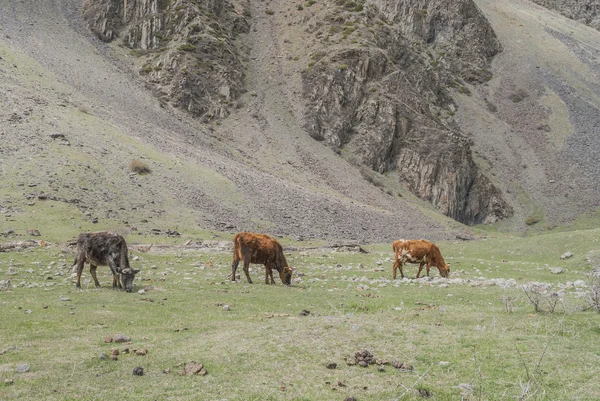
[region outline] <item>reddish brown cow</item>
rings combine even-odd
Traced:
[[[393,278],[396,279],[396,271],[399,267],[401,277],[404,278],[402,263],[419,263],[419,268],[416,277],[418,279],[424,265],[426,265],[426,270],[427,276],[429,276],[430,266],[436,266],[442,277],[448,277],[450,272],[450,266],[444,260],[438,247],[433,243],[429,241],[420,239],[422,240],[396,240],[392,245],[395,255],[395,261],[393,265]]]
[[[241,259],[244,263],[243,269],[249,283],[252,283],[249,273],[249,263],[264,264],[266,269],[265,283],[269,285],[269,276],[271,284],[275,284],[272,271],[274,269],[278,271],[283,284],[287,285],[291,285],[291,278],[293,269],[289,267],[285,258],[282,247],[275,239],[267,235],[247,232],[242,232],[235,235],[233,241],[234,245],[232,269],[231,280],[236,282],[236,270]]]

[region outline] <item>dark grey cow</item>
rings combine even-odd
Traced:
[[[85,261],[90,264],[90,272],[97,288],[101,286],[97,278],[96,271],[98,265],[108,265],[113,275],[113,288],[120,289],[124,287],[126,292],[131,292],[135,275],[140,270],[135,270],[130,267],[128,257],[128,252],[126,242],[122,236],[113,232],[97,232],[93,233],[83,233],[78,236],[77,243],[77,253],[74,263],[76,266],[77,278],[76,287],[81,288],[80,280]]]

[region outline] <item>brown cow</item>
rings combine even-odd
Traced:
[[[98,265],[108,265],[113,275],[113,288],[123,288],[124,284],[126,292],[131,292],[135,275],[140,270],[135,270],[130,268],[128,257],[128,251],[126,243],[122,236],[113,232],[96,232],[92,233],[83,233],[78,236],[75,262],[77,275],[76,287],[81,288],[80,280],[85,261],[90,264],[90,272],[95,283],[96,287],[101,287],[97,278],[96,271]],[[121,277],[124,281],[121,285]]]
[[[426,263],[426,272],[428,277],[432,265],[437,267],[442,277],[448,277],[450,272],[450,266],[444,260],[438,247],[433,243],[429,241],[421,239],[422,240],[396,240],[392,245],[395,255],[395,261],[393,265],[393,278],[396,279],[396,269],[399,268],[401,277],[404,278],[402,263],[419,263],[419,269],[416,278],[419,278],[422,268]]]
[[[247,232],[242,232],[235,235],[233,241],[234,245],[232,269],[231,280],[236,282],[236,270],[241,259],[244,263],[243,269],[249,283],[252,283],[249,273],[249,263],[264,264],[266,269],[265,283],[269,285],[269,276],[271,284],[275,284],[272,270],[274,269],[278,271],[283,284],[290,285],[293,269],[289,267],[285,258],[282,247],[277,240],[267,235]]]

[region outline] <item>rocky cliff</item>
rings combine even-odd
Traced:
[[[86,0],[84,16],[93,32],[101,39],[108,42],[118,39],[139,59],[140,72],[163,101],[207,120],[228,115],[234,101],[244,89],[243,53],[236,44],[236,37],[249,29],[247,5],[246,0],[207,0],[202,2],[181,0]]]
[[[532,0],[536,3],[545,7],[559,12],[566,17],[579,21],[592,27],[600,31],[600,2],[597,0]]]
[[[320,39],[321,47],[313,51],[311,64],[303,74],[304,97],[308,100],[305,115],[305,126],[310,135],[343,153],[357,155],[364,164],[381,173],[397,171],[404,182],[419,197],[432,203],[443,213],[459,221],[469,224],[493,222],[511,215],[512,210],[502,198],[500,191],[480,172],[472,157],[470,141],[461,134],[452,118],[456,109],[452,96],[469,96],[469,86],[490,79],[489,65],[493,56],[502,49],[493,31],[476,6],[469,0],[449,2],[438,0],[419,0],[405,1],[371,0],[353,7],[341,2],[324,17],[330,26],[325,30],[316,30],[315,35]],[[323,26],[313,19],[305,21],[308,28]]]
[[[322,2],[288,3],[283,17],[302,14],[301,23],[310,37],[303,51],[310,54],[311,61],[302,74],[302,93],[296,94],[305,108],[302,124],[310,136],[380,173],[398,172],[401,182],[420,198],[431,203],[444,214],[466,224],[491,223],[511,215],[512,210],[503,199],[501,193],[480,171],[473,159],[469,140],[463,136],[453,119],[456,108],[453,96],[469,96],[471,86],[487,81],[491,76],[489,69],[491,59],[502,49],[492,29],[472,0],[412,0],[403,2],[388,0],[365,0],[351,1],[330,0]],[[140,58],[140,70],[163,101],[190,112],[206,121],[228,115],[238,95],[245,90],[243,60],[247,57],[238,37],[249,30],[250,3],[246,0],[167,1],[163,0],[87,0],[85,16],[94,32],[105,41],[119,40]],[[287,19],[287,27],[294,23]],[[268,16],[275,13],[266,9]]]

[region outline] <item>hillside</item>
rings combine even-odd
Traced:
[[[257,230],[300,239],[318,238],[379,242],[405,237],[453,238],[471,231],[443,215],[468,224],[500,222],[502,229],[546,228],[567,223],[584,213],[594,213],[600,199],[598,157],[600,74],[597,64],[600,32],[527,1],[462,1],[446,11],[443,1],[415,1],[406,10],[384,1],[349,2],[323,1],[132,2],[86,1],[67,0],[41,5],[2,0],[0,20],[0,88],[2,129],[0,206],[7,228],[32,228],[45,222],[40,212],[69,235],[81,229],[116,228],[147,234],[157,230]],[[137,175],[128,169],[133,159],[149,166],[151,174]]]

